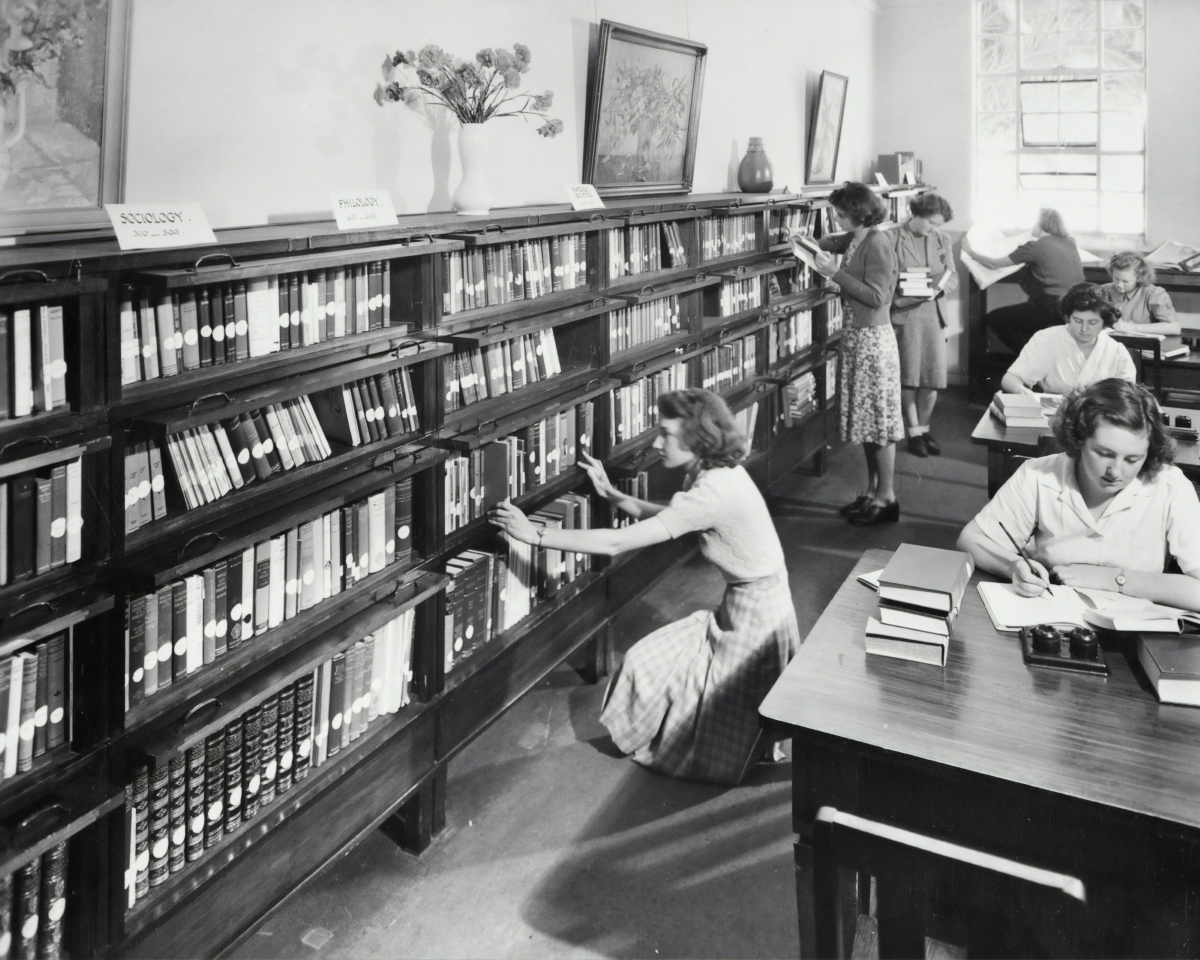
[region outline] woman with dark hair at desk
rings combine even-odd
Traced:
[[[1102,286],[1122,315],[1113,330],[1133,334],[1179,335],[1181,331],[1172,300],[1166,290],[1156,285],[1154,268],[1139,254],[1127,250],[1113,255],[1106,266],[1112,282]]]
[[[549,530],[533,525],[518,508],[505,501],[494,509],[491,518],[510,538],[556,550],[614,555],[699,531],[701,553],[720,570],[726,582],[724,597],[716,611],[702,611],[656,630],[633,645],[609,685],[601,717],[617,747],[642,765],[673,776],[735,785],[759,756],[758,707],[801,643],[781,545],[762,495],[741,464],[747,444],[723,399],[706,390],[690,389],[665,394],[658,399],[660,426],[654,445],[666,467],[685,471],[685,487],[665,507],[621,493],[609,482],[602,464],[584,454],[584,465],[598,495],[640,522],[619,529]]]
[[[1045,392],[1059,394],[1104,379],[1115,377],[1132,382],[1137,379],[1135,366],[1125,346],[1107,336],[1106,330],[1114,325],[1119,318],[1119,312],[1098,285],[1082,283],[1072,287],[1063,298],[1059,309],[1067,322],[1036,332],[1001,380],[1001,390],[1006,393],[1030,393],[1033,386],[1040,385]]]
[[[1054,434],[1066,452],[1026,461],[961,533],[957,546],[971,554],[980,570],[1011,580],[1020,595],[1039,596],[1050,583],[1117,592],[1191,610],[1200,610],[1200,505],[1193,485],[1173,463],[1174,443],[1161,425],[1158,405],[1149,389],[1118,379],[1107,379],[1070,393],[1054,422]],[[1030,555],[1030,562],[1017,555],[1005,531]],[[1174,559],[1183,573],[1164,573],[1165,558]]]
[[[1015,276],[1027,296],[1027,302],[998,308],[989,312],[984,319],[986,325],[1013,353],[1018,353],[1037,331],[1061,323],[1063,319],[1058,310],[1059,301],[1071,286],[1084,281],[1081,259],[1074,239],[1069,235],[1061,216],[1055,209],[1042,208],[1033,232],[1034,239],[1020,245],[1007,256],[998,258],[988,257],[972,249],[964,236],[961,248],[986,267],[996,270],[1022,263],[1026,267]]]
[[[840,431],[843,442],[862,443],[868,472],[868,489],[840,511],[853,524],[866,526],[898,521],[900,511],[894,488],[896,443],[906,436],[901,406],[900,357],[889,311],[898,278],[895,253],[891,241],[876,228],[887,218],[887,208],[865,184],[848,182],[831,193],[829,199],[840,227],[846,232],[818,240],[823,252],[813,255],[815,269],[840,287],[846,325],[841,337],[842,399],[840,406]],[[842,255],[841,267],[828,250]]]

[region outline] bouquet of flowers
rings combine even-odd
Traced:
[[[45,86],[49,84],[44,73],[51,62],[60,58],[65,48],[71,46],[78,48],[83,45],[83,22],[91,17],[88,5],[76,0],[0,0],[0,97],[14,93],[22,81],[28,79]]]
[[[563,131],[563,121],[546,117],[554,96],[550,90],[538,95],[518,91],[522,75],[528,71],[531,55],[527,46],[514,44],[512,52],[501,48],[480,50],[472,61],[462,61],[433,45],[424,46],[419,53],[398,51],[386,59],[384,65],[385,83],[376,86],[375,99],[381,106],[387,101],[399,102],[419,112],[430,101],[451,110],[462,124],[481,124],[494,117],[537,116],[545,121],[536,131],[544,137],[551,138]],[[402,72],[400,67],[415,71],[416,85]]]

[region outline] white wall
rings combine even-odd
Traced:
[[[581,181],[589,48],[601,17],[703,42],[709,46],[694,182],[694,192],[725,191],[750,136],[761,136],[776,169],[776,186],[798,187],[803,181],[806,91],[824,68],[850,77],[838,179],[864,177],[874,153],[874,2],[867,0],[619,0],[139,0],[134,6],[129,77],[126,196],[129,201],[199,200],[217,225],[243,224],[327,210],[330,190],[388,188],[400,212],[446,210],[460,176],[452,126],[429,129],[421,118],[397,104],[378,107],[372,97],[386,53],[434,43],[465,59],[481,47],[525,43],[533,53],[527,88],[555,91],[554,115],[566,122],[565,134],[547,141],[519,119],[489,124],[494,165],[489,178],[497,206],[563,202],[565,185]]]

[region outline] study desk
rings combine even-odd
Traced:
[[[955,623],[945,668],[865,654],[863,632],[877,597],[854,576],[883,567],[891,553],[872,548],[859,560],[759,709],[766,726],[793,742],[793,820],[801,957],[829,953],[829,932],[814,911],[812,833],[817,810],[824,806],[1078,878],[1087,887],[1086,926],[1076,932],[1078,953],[1085,956],[1196,956],[1200,948],[1200,709],[1158,704],[1127,637],[1104,649],[1113,674],[1107,679],[1024,666],[1016,636],[995,631],[972,580]],[[878,890],[879,904],[883,910],[888,891]]]
[[[1038,456],[1038,446],[1040,438],[1050,436],[1049,428],[1014,427],[1009,429],[986,409],[971,435],[972,442],[986,447],[988,452],[988,498],[992,498],[1019,465],[1021,459]],[[1197,442],[1177,440],[1175,462],[1193,482],[1200,481],[1200,446]]]

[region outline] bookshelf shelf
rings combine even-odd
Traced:
[[[437,436],[443,439],[461,433],[478,430],[492,423],[496,423],[531,404],[540,403],[551,397],[588,386],[591,380],[601,380],[599,369],[593,365],[564,363],[562,373],[523,387],[508,393],[469,405],[444,415],[443,425]]]

